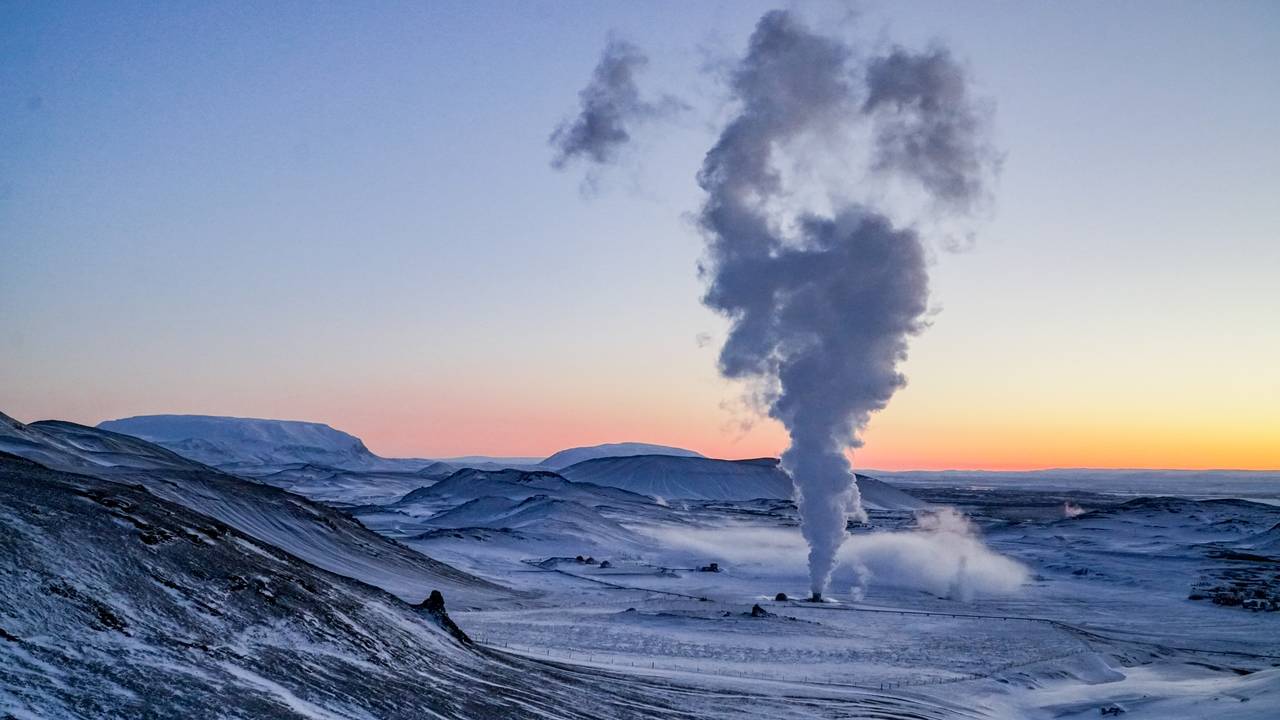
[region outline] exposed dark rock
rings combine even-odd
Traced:
[[[124,633],[127,627],[127,623],[108,606],[95,600],[93,603],[93,610],[98,621],[105,629],[109,629]]]
[[[469,646],[473,645],[472,639],[453,622],[446,611],[442,593],[438,590],[432,590],[428,598],[421,603],[412,606],[416,609],[425,613],[431,617],[454,638],[464,645]]]
[[[60,581],[45,586],[45,591],[49,594],[64,598],[81,611],[91,615],[89,625],[97,630],[114,630],[123,634],[129,634],[126,630],[128,623],[114,611],[109,605],[87,595],[65,581]]]

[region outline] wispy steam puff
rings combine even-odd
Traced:
[[[876,122],[874,168],[882,172],[898,172],[913,178],[937,198],[961,210],[968,210],[984,193],[984,179],[996,166],[996,153],[985,140],[985,116],[969,98],[965,75],[945,48],[935,48],[923,54],[914,54],[897,47],[889,55],[872,59],[865,71],[868,94],[861,111],[872,115]]]
[[[579,94],[580,108],[576,117],[559,125],[548,139],[555,151],[552,166],[560,170],[577,157],[597,164],[607,164],[614,160],[619,149],[630,140],[630,132],[637,123],[672,113],[685,106],[669,95],[655,102],[643,100],[634,78],[648,63],[646,55],[635,45],[615,38],[610,39],[588,85]]]

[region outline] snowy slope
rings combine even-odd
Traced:
[[[435,616],[370,587],[318,569],[224,525],[133,488],[85,476],[55,472],[10,456],[0,456],[0,571],[0,716],[15,718],[387,718],[537,718],[542,719],[717,717],[728,698],[713,691],[686,690],[550,665],[463,644],[446,633]],[[761,716],[792,713],[763,697]]]
[[[771,458],[732,461],[715,459],[645,455],[630,457],[615,457],[590,460],[565,468],[561,473],[570,480],[617,487],[641,494],[669,499],[744,500],[760,498],[787,499],[793,496],[793,486],[790,478],[778,466],[778,460]],[[875,479],[859,475],[858,482],[865,506],[880,509],[909,509],[924,506],[920,501]]]
[[[860,474],[856,474],[856,481],[859,488],[862,504],[867,508],[886,510],[907,510],[925,508],[928,504],[903,491],[875,478]]]
[[[226,469],[242,466],[308,463],[347,469],[414,469],[426,465],[430,461],[385,459],[371,453],[359,438],[321,423],[193,415],[149,415],[106,421],[97,425],[101,429],[142,438],[205,464]]]
[[[510,568],[530,557],[609,553],[640,550],[648,543],[625,526],[634,521],[674,520],[671,511],[649,498],[617,488],[569,481],[550,471],[501,470],[487,471],[468,468],[457,472],[435,484],[414,490],[393,503],[350,508],[363,525],[421,549],[429,555],[443,557],[484,577],[492,577],[495,568],[477,560],[484,558]],[[512,578],[515,588],[523,584],[522,579]]]
[[[734,461],[652,455],[639,456],[603,458],[585,461],[564,469],[561,473],[569,480],[615,486],[642,494],[670,499],[719,499],[788,498],[792,495],[791,479],[778,469],[776,460],[768,459]]]
[[[336,506],[346,506],[388,503],[401,497],[406,493],[442,478],[452,473],[453,469],[442,463],[433,464],[415,472],[374,470],[370,471],[347,470],[310,464],[292,466],[266,473],[248,475],[260,482],[282,488],[320,502]]]
[[[634,442],[623,442],[571,448],[557,452],[542,461],[541,466],[554,470],[562,469],[587,460],[610,457],[627,457],[641,455],[660,455],[686,457],[704,457],[696,452],[676,447]]]
[[[25,425],[7,418],[0,425],[0,448],[56,469],[87,473],[116,482],[140,485],[155,495],[215,519],[329,571],[369,583],[415,603],[436,587],[451,594],[459,603],[475,607],[508,602],[518,597],[510,590],[462,572],[376,534],[341,512],[275,487],[247,481],[195,463],[136,438],[71,423],[46,421]]]
[[[1240,542],[1239,546],[1256,553],[1280,559],[1280,522],[1267,530],[1249,537]]]
[[[545,495],[535,495],[523,500],[515,500],[503,497],[481,497],[427,519],[427,523],[438,528],[477,528],[522,530],[544,539],[573,539],[580,543],[585,541],[619,544],[637,541],[636,536],[617,523],[604,517],[594,509],[577,502],[549,497]]]
[[[25,425],[0,412],[0,452],[8,452],[49,466],[80,469],[87,472],[104,469],[188,470],[204,468],[200,464],[161,447],[127,436],[110,434],[70,423],[47,421]]]

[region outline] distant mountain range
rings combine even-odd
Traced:
[[[561,450],[546,458],[473,456],[434,459],[408,458],[385,458],[372,453],[359,438],[321,423],[296,421],[197,415],[146,415],[101,422],[99,428],[140,438],[207,465],[256,476],[294,466],[305,465],[357,471],[418,471],[436,462],[456,470],[467,467],[491,470],[506,468],[544,468],[557,470],[589,459],[641,455],[703,456],[693,451],[675,447],[634,442],[614,443]]]
[[[555,472],[571,481],[621,489],[655,498],[709,500],[790,499],[793,493],[792,481],[778,466],[778,459],[729,460],[711,459],[688,449],[637,442],[614,443],[564,449],[540,461],[523,458],[493,458],[477,456],[444,460],[382,458],[371,452],[359,438],[320,423],[190,415],[150,415],[103,422],[98,428],[138,437],[204,464],[324,500],[358,504],[375,500],[380,490],[404,492],[463,469],[494,471],[506,468]],[[884,509],[904,509],[922,506],[918,500],[874,479],[857,476],[866,506]]]

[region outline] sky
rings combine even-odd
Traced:
[[[678,445],[723,458],[777,455],[787,443],[780,425],[751,413],[739,387],[718,378],[715,357],[727,324],[700,303],[703,240],[692,219],[704,197],[694,177],[729,108],[717,68],[741,54],[756,19],[774,4],[734,2],[129,3],[9,2],[0,7],[0,411],[24,421],[52,418],[88,423],[140,414],[189,413],[313,420],[352,432],[383,456],[544,455],[568,446],[632,440]],[[993,139],[1005,157],[993,207],[967,252],[936,251],[931,260],[933,326],[914,340],[903,368],[910,382],[871,423],[854,465],[882,469],[1109,467],[1280,469],[1280,4],[1265,2],[787,4],[812,24],[873,49],[946,43],[995,107]],[[609,36],[628,39],[652,59],[638,81],[645,92],[678,96],[689,109],[641,128],[617,162],[587,178],[581,166],[552,169],[548,136],[574,109]]]

